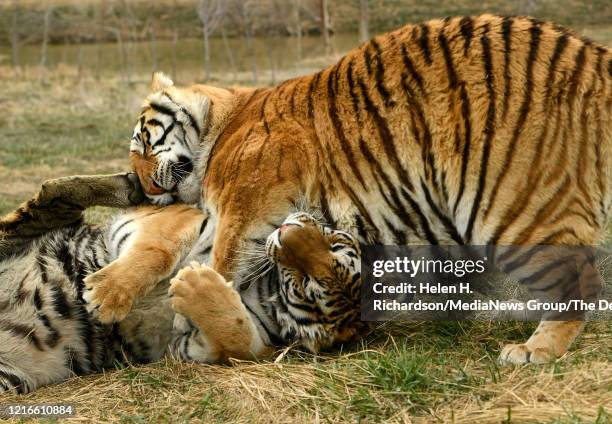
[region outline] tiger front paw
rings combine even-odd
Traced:
[[[545,364],[553,361],[557,358],[555,354],[550,348],[542,347],[531,348],[525,343],[523,344],[508,344],[503,348],[499,358],[499,362],[504,365],[521,365],[530,363],[535,364]]]
[[[204,327],[211,323],[211,319],[221,319],[241,305],[240,297],[237,291],[233,289],[231,282],[227,282],[222,276],[213,269],[193,261],[190,265],[180,270],[176,276],[171,281],[169,291],[172,306],[176,312],[187,317],[199,326]]]
[[[130,288],[129,284],[125,284],[125,276],[110,265],[88,276],[84,279],[85,287],[83,298],[86,303],[86,307],[87,311],[98,319],[101,323],[109,323],[122,321],[128,314],[131,310],[137,294],[135,291]]]

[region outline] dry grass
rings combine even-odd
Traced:
[[[591,323],[582,338],[564,358],[551,365],[498,368],[496,358],[502,345],[507,342],[525,339],[533,329],[533,324],[431,322],[427,323],[386,323],[366,340],[343,351],[316,356],[290,350],[277,359],[258,363],[241,362],[232,367],[194,365],[168,360],[143,366],[129,366],[97,375],[74,379],[24,396],[2,395],[0,403],[73,403],[78,413],[72,421],[95,422],[199,421],[204,422],[348,422],[455,422],[459,423],[542,422],[612,422],[612,325],[608,322]],[[127,140],[140,99],[146,92],[146,76],[130,86],[115,79],[95,80],[85,78],[78,82],[74,70],[56,73],[48,83],[39,83],[37,71],[32,69],[27,80],[18,80],[0,68],[0,179],[11,183],[0,185],[0,213],[10,210],[36,190],[43,179],[67,174],[122,171],[127,168]],[[98,221],[111,212],[95,209],[89,216]]]
[[[132,366],[98,375],[73,379],[63,384],[45,388],[26,396],[7,395],[1,403],[26,403],[57,402],[74,404],[78,412],[73,421],[104,422],[113,421],[134,422],[195,420],[241,422],[343,422],[363,419],[367,421],[484,423],[517,422],[609,422],[612,417],[612,369],[609,356],[612,340],[609,324],[593,324],[575,349],[555,364],[539,367],[534,366],[497,368],[494,361],[495,351],[501,334],[523,333],[516,324],[501,324],[501,330],[488,323],[409,323],[386,325],[372,338],[344,353],[313,357],[299,352],[290,352],[279,361],[257,363],[241,362],[232,367],[192,365],[169,360],[146,366]]]

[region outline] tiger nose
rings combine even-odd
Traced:
[[[279,228],[279,233],[282,234],[288,231],[290,228],[294,227],[300,228],[298,225],[290,223],[286,224],[282,224]]]

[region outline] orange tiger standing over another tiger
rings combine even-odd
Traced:
[[[476,17],[459,17],[413,25],[379,36],[351,51],[336,64],[313,75],[292,79],[270,89],[224,89],[201,85],[178,89],[164,74],[156,74],[132,139],[131,160],[148,196],[156,203],[200,201],[213,217],[209,225],[217,225],[212,252],[212,267],[231,278],[241,245],[264,237],[304,198],[308,207],[322,208],[329,223],[359,236],[364,243],[441,243],[507,245],[593,245],[601,235],[609,216],[612,134],[612,52],[551,23],[528,18],[484,15]],[[544,362],[564,354],[583,326],[582,320],[560,321],[548,314],[527,343],[504,347],[501,360],[513,363]],[[581,267],[571,269],[542,265],[547,274],[559,270],[564,296],[597,297],[599,287],[585,287],[581,282],[594,272],[591,261],[582,261]]]

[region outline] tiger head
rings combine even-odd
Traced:
[[[173,81],[162,73],[154,73],[151,85],[151,92],[145,101],[131,140],[130,151],[130,159],[132,167],[139,177],[145,194],[154,204],[165,205],[180,200],[186,203],[195,203],[199,198],[201,185],[200,181],[202,154],[207,148],[203,133],[210,105],[210,97],[205,94],[201,85],[188,88],[175,87]]]
[[[360,248],[356,239],[348,233],[334,229],[322,224],[309,214],[299,212],[289,216],[278,229],[269,236],[266,243],[266,255],[279,269],[281,285],[277,301],[283,304],[277,311],[277,317],[282,324],[284,337],[298,341],[305,347],[314,352],[349,340],[363,332],[365,325],[360,319],[360,288],[361,284],[360,267]]]

